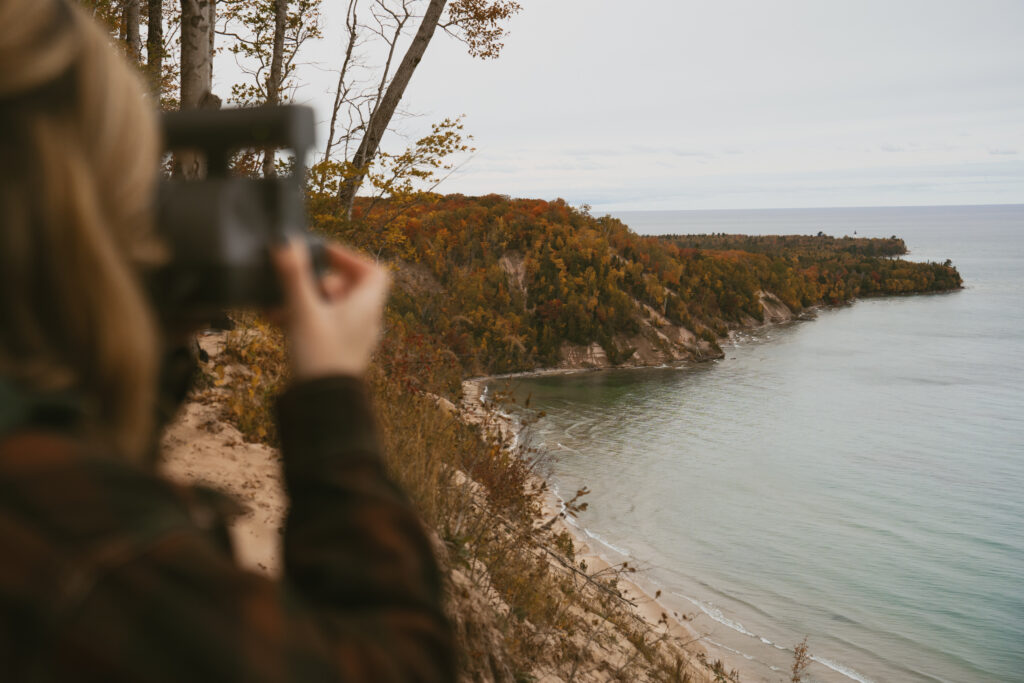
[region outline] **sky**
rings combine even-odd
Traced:
[[[410,136],[426,130],[430,122],[461,114],[477,150],[438,191],[564,199],[574,205],[589,204],[597,211],[1024,203],[1024,0],[519,0],[523,11],[509,23],[504,52],[497,61],[472,60],[460,43],[438,32],[403,99],[403,109],[416,114],[399,125]],[[320,119],[327,120],[332,73],[339,63],[339,0],[326,0],[326,39],[306,51],[305,85],[295,99],[314,105]]]

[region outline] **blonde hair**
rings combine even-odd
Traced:
[[[137,264],[150,239],[150,214],[159,150],[155,113],[147,103],[141,79],[87,14],[66,0],[1,0],[0,5],[0,375],[30,393],[72,392],[80,397],[84,411],[84,437],[98,440],[122,457],[141,458],[152,438],[159,352],[152,311],[140,285]]]

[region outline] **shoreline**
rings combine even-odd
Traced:
[[[786,652],[787,661],[792,655],[792,649],[730,624],[729,616],[712,614],[718,610],[713,603],[707,605],[700,599],[658,584],[648,576],[639,558],[596,535],[564,513],[565,501],[548,477],[534,470],[531,476],[543,487],[545,520],[557,516],[558,529],[569,533],[576,548],[576,560],[585,559],[589,571],[603,571],[627,561],[634,572],[631,578],[620,577],[619,588],[634,605],[633,612],[653,626],[657,626],[659,617],[667,617],[671,632],[684,649],[708,664],[719,659],[727,671],[736,672],[743,683],[756,682],[772,683],[789,679],[788,665],[777,662],[773,664],[749,652],[729,646],[743,647],[725,638],[723,643],[714,640],[715,630],[699,630],[693,622],[706,618],[717,625],[759,640],[765,646]],[[590,365],[570,367],[551,367],[467,378],[462,381],[463,398],[458,409],[464,417],[468,399],[476,402],[478,414],[490,414],[492,421],[501,421],[500,429],[511,431],[512,448],[518,449],[522,443],[522,434],[530,426],[519,424],[516,418],[499,407],[489,412],[483,409],[487,383],[550,376],[563,376],[600,371],[668,369],[685,370],[722,359],[717,357],[597,367]],[[838,305],[816,305],[788,318],[772,320],[756,325],[739,325],[718,343],[733,346],[757,340],[761,333],[777,328],[815,320],[820,312],[848,307],[858,302],[889,298],[883,295],[876,297],[863,297]],[[859,671],[825,657],[812,654],[810,659],[829,680],[869,683],[872,679]],[[934,293],[949,294],[962,289]]]
[[[633,603],[633,611],[655,629],[662,620],[668,625],[669,633],[692,655],[709,663],[720,660],[728,671],[736,671],[743,682],[770,681],[763,673],[752,668],[752,662],[767,666],[750,655],[710,640],[710,633],[702,633],[690,622],[703,616],[716,620],[704,611],[694,599],[679,595],[702,611],[695,613],[681,612],[666,603],[662,594],[669,596],[671,592],[655,585],[642,585],[643,568],[631,564],[639,560],[599,539],[590,537],[585,525],[573,523],[566,513],[566,502],[549,479],[533,470],[531,476],[538,490],[543,490],[543,517],[554,520],[552,527],[569,534],[576,549],[575,559],[585,561],[589,572],[605,572],[622,563],[601,552],[596,544],[601,543],[628,560],[636,572],[632,578],[619,577],[618,582],[624,597]],[[483,431],[496,430],[511,441],[511,449],[519,449],[525,425],[517,425],[515,418],[499,408],[491,412],[485,410],[486,384],[497,381],[550,376],[561,376],[602,371],[656,369],[686,369],[718,360],[718,358],[690,358],[672,361],[601,367],[591,365],[543,368],[462,379],[462,396],[456,410],[464,421],[478,425]],[[731,330],[719,343],[740,341],[737,337],[786,325],[812,321],[825,306],[814,306],[786,317],[777,317],[757,325],[741,326]]]
[[[637,572],[631,579],[621,575],[617,578],[618,588],[624,598],[631,603],[633,612],[655,629],[664,626],[671,637],[696,659],[711,663],[719,659],[728,671],[736,671],[743,682],[765,680],[746,665],[735,660],[745,658],[741,652],[731,652],[729,648],[707,641],[707,634],[697,630],[686,616],[665,603],[659,588],[642,585],[640,574],[645,570],[631,565],[637,558],[629,558],[630,566]],[[511,440],[511,449],[519,449],[523,425],[515,426],[515,418],[501,410],[489,411],[485,409],[486,384],[492,381],[517,377],[563,375],[591,372],[606,368],[547,368],[538,370],[470,378],[462,381],[463,395],[458,409],[462,418],[469,423],[478,425],[485,432],[492,430]],[[601,540],[588,537],[586,527],[572,522],[566,511],[566,502],[546,477],[534,471],[530,475],[536,490],[542,490],[542,518],[551,521],[552,531],[568,533],[573,542],[575,563],[585,562],[586,574],[592,575],[612,572],[623,564],[602,553],[596,545]],[[632,366],[624,369],[636,369],[663,366]],[[690,364],[694,361],[681,361],[679,365]]]

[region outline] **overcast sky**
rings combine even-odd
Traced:
[[[412,134],[447,116],[462,114],[478,152],[440,190],[470,194],[498,193],[592,204],[596,210],[681,209],[1024,203],[1024,0],[519,0],[524,10],[511,22],[504,52],[498,61],[472,60],[460,44],[438,32],[411,84],[402,106],[424,117],[403,123]],[[337,0],[327,0],[327,39],[306,55],[325,69],[336,68]],[[306,67],[303,79],[316,81],[299,92],[298,99],[315,105],[321,118],[327,117],[329,74]]]

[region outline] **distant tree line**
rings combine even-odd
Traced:
[[[887,238],[835,237],[820,232],[816,235],[749,235],[727,234],[666,235],[661,238],[680,247],[710,250],[739,250],[754,253],[819,256],[841,252],[870,256],[897,256],[907,254],[905,241],[895,236]]]

